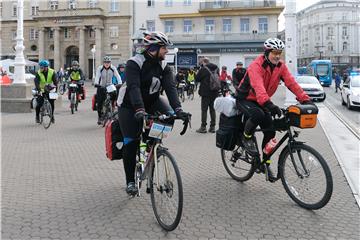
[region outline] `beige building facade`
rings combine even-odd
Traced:
[[[73,0],[67,1],[63,0],[55,1],[57,0],[38,1],[34,0],[28,1],[24,0],[24,41],[25,49],[24,54],[27,59],[37,61],[41,59],[48,59],[51,65],[56,71],[63,67],[68,67],[73,60],[78,60],[87,78],[92,78],[93,66],[93,59],[95,59],[95,67],[102,63],[102,58],[106,55],[111,56],[114,65],[125,62],[130,56],[131,34],[132,30],[131,17],[131,3],[126,1]],[[13,58],[15,54],[17,18],[17,1],[3,1],[0,6],[1,14],[1,59]],[[95,52],[90,51],[95,47]]]

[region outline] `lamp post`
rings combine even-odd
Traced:
[[[178,48],[174,48],[175,58],[175,74],[179,73],[178,72],[177,67],[177,54],[179,50]]]
[[[93,59],[92,64],[93,68],[92,73],[92,83],[95,84],[94,80],[95,82],[95,57],[96,49],[96,45],[93,45],[93,48],[91,49],[92,57],[92,61]]]
[[[319,53],[319,58],[321,61],[322,57],[322,51],[321,51],[324,46],[322,45],[316,45],[315,47],[316,49]]]
[[[16,55],[14,64],[15,68],[15,74],[13,83],[16,84],[26,84],[25,75],[25,60],[23,52],[25,48],[23,44],[23,6],[24,0],[18,0],[17,3],[17,15],[18,13],[17,20],[17,34],[16,41],[17,43],[15,48],[16,50]]]

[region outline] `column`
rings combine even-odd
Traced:
[[[40,60],[45,58],[45,33],[44,28],[40,28],[39,31],[39,37],[38,41],[39,49],[39,56],[38,54],[39,62]]]
[[[102,31],[103,27],[96,27],[95,30],[95,37],[96,37],[95,41],[96,49],[95,64],[96,64],[95,68],[101,64],[102,64]]]
[[[24,1],[22,0],[18,0],[17,3],[17,11],[18,15],[17,20],[17,34],[16,41],[17,43],[15,48],[16,52],[15,63],[14,61],[15,70],[14,75],[15,73],[13,84],[26,84],[25,75],[25,60],[23,52],[25,48],[23,44],[23,14],[23,5]]]
[[[79,32],[79,62],[80,68],[82,68],[85,74],[87,71],[86,64],[85,45],[86,47],[85,40],[85,27],[80,27],[78,28]]]
[[[296,44],[297,40],[296,35],[296,21],[296,0],[286,0],[286,6],[284,15],[285,19],[285,36],[286,44],[285,55],[286,53],[285,60],[287,66],[288,66],[289,70],[293,76],[295,76],[297,72],[297,65]],[[295,97],[293,93],[286,89],[286,96],[285,105],[288,106],[297,102]]]
[[[60,51],[60,28],[54,28],[54,70],[57,71],[59,70],[61,66]]]

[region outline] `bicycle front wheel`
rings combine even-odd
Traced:
[[[44,101],[43,106],[42,117],[42,121],[41,121],[44,128],[47,129],[50,127],[51,123],[52,113],[52,109],[50,103],[48,101]]]
[[[291,147],[293,159],[292,161],[291,155],[288,149],[280,156],[279,163],[279,173],[284,187],[287,193],[297,204],[306,209],[315,210],[324,207],[329,201],[332,195],[333,189],[333,182],[331,172],[326,162],[319,152],[307,145],[303,144]]]
[[[181,178],[179,170],[175,161],[172,155],[165,149],[158,151],[157,166],[157,172],[153,165],[150,181],[150,187],[151,201],[154,213],[157,220],[161,227],[167,231],[171,231],[175,229],[178,225],[180,221],[182,213],[183,205],[183,191]]]
[[[221,149],[221,153],[222,161],[227,172],[234,180],[242,182],[249,180],[253,175],[255,170],[255,159],[251,156],[246,153],[242,147],[238,146],[236,146],[235,150],[231,151],[226,151],[228,150]]]

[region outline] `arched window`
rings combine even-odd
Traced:
[[[343,42],[343,51],[347,51],[348,49],[348,43],[347,42]]]
[[[328,44],[328,51],[333,51],[333,45],[330,41]]]

